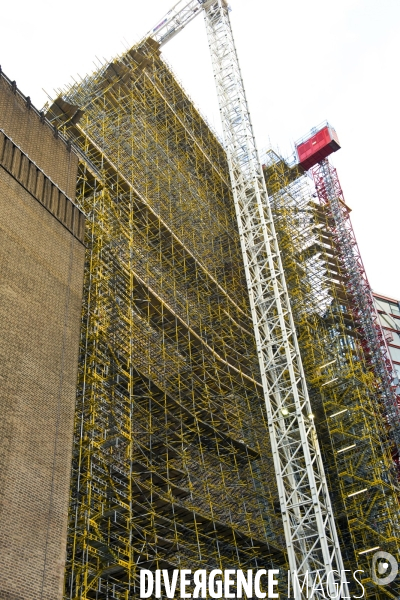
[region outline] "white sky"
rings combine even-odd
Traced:
[[[258,145],[261,150],[271,143],[287,155],[293,151],[293,142],[327,118],[336,129],[343,148],[331,158],[338,171],[347,204],[353,208],[353,223],[370,282],[375,291],[400,299],[400,273],[399,264],[400,192],[396,185],[399,155],[400,128],[398,112],[400,107],[399,61],[400,55],[400,0],[274,0],[231,0],[231,17]],[[40,109],[47,98],[42,88],[51,95],[74,77],[83,76],[95,69],[94,58],[109,59],[131,46],[156,24],[175,2],[168,0],[112,0],[70,0],[66,3],[42,0],[3,3],[0,19],[0,63],[4,71],[33,102]],[[199,17],[164,48],[164,54],[186,89],[215,128],[220,127],[203,19]]]

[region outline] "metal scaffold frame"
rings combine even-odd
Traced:
[[[333,234],[336,240],[340,260],[347,278],[349,295],[352,301],[351,308],[362,337],[362,341],[366,358],[375,377],[377,387],[380,398],[386,410],[386,419],[390,437],[395,442],[394,457],[400,468],[400,399],[396,393],[396,386],[393,381],[393,375],[391,363],[371,291],[350,218],[350,212],[346,204],[336,170],[326,158],[311,170],[319,200],[329,211],[334,223]]]
[[[320,201],[310,178],[304,175],[301,167],[289,163],[271,150],[266,154],[264,169],[289,292],[308,386],[312,403],[334,510],[338,523],[338,533],[346,565],[357,565],[367,598],[397,598],[399,592],[396,580],[390,586],[378,587],[371,575],[373,553],[379,548],[398,556],[400,543],[399,492],[391,445],[387,443],[387,427],[384,408],[377,389],[375,376],[371,371],[363,337],[352,309],[353,300],[336,235],[335,221],[326,202]]]
[[[48,110],[48,117],[79,147],[81,160],[76,201],[86,215],[86,262],[68,542],[65,599],[113,599],[124,600],[138,594],[139,569],[228,569],[287,568],[284,540],[257,359],[225,151],[161,58],[157,45],[150,39],[65,91]]]

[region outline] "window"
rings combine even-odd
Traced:
[[[400,346],[400,333],[391,331],[385,331],[385,336],[391,334],[392,340],[388,342],[399,346]]]
[[[400,348],[398,348],[390,347],[389,351],[392,358],[392,360],[399,362],[400,362]]]
[[[394,367],[396,375],[399,379],[400,381],[400,365],[396,365],[395,363]]]
[[[388,328],[400,330],[400,320],[398,320],[394,318],[388,314],[379,314],[379,318],[382,326],[384,327],[388,327]]]
[[[389,312],[389,301],[387,301],[381,298],[375,298],[375,302],[378,310],[381,310],[385,312]]]
[[[379,311],[379,310],[396,315],[396,316],[400,316],[400,310],[399,303],[386,300],[379,298],[375,298],[375,302],[377,310]]]
[[[389,330],[385,329],[383,329],[384,337],[386,341],[388,344],[392,343],[394,339],[393,332]]]

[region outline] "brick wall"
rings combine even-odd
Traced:
[[[55,183],[74,201],[75,196],[76,178],[78,159],[74,153],[70,152],[63,140],[56,136],[57,134],[47,121],[41,119],[39,114],[33,107],[29,108],[25,97],[11,86],[5,77],[0,74],[0,127]]]
[[[0,125],[20,148],[16,147],[8,137],[0,133],[0,447],[0,600],[56,600],[62,597],[72,445],[84,260],[83,231],[84,217],[63,192],[74,194],[77,159],[61,140],[53,139],[49,126],[41,123],[31,109],[24,107],[17,95],[9,100],[5,82],[0,80]],[[4,98],[6,98],[6,113],[4,118]]]

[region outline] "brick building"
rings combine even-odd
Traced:
[[[0,383],[2,392],[0,398],[0,597],[8,600],[25,599],[55,599],[61,597],[65,557],[65,548],[78,351],[84,259],[83,231],[85,218],[74,203],[78,159],[67,144],[22,94],[0,71]]]

